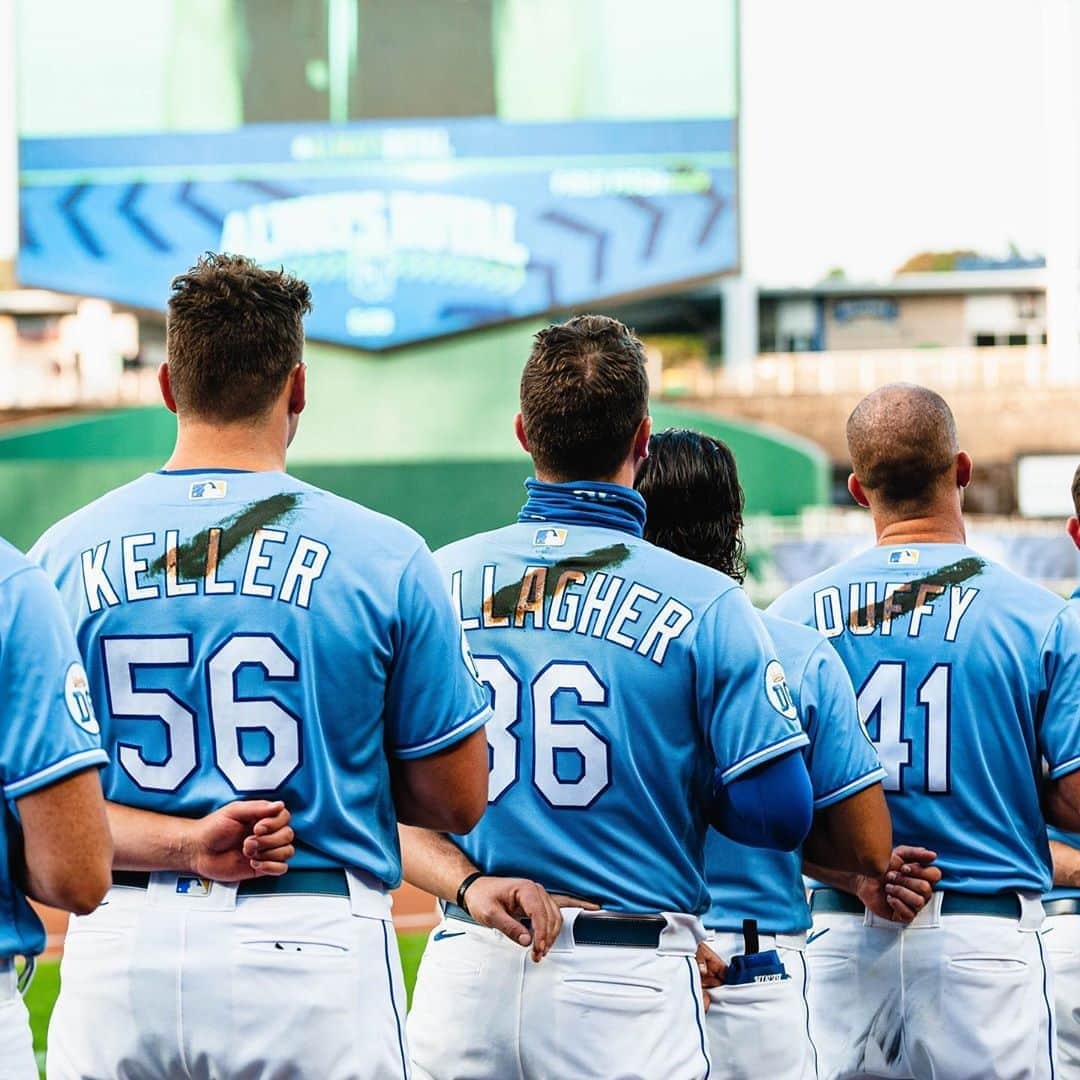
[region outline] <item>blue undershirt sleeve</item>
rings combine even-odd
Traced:
[[[797,750],[774,759],[726,784],[722,783],[718,774],[714,780],[714,793],[709,822],[728,838],[747,846],[785,851],[795,850],[803,843],[812,823],[814,798],[811,782],[802,752]]]

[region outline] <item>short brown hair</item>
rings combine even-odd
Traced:
[[[538,332],[521,378],[520,391],[522,421],[532,456],[538,469],[562,481],[604,479],[613,475],[629,453],[634,434],[648,412],[648,386],[644,346],[632,331],[616,319],[599,315],[581,315]]]
[[[1073,478],[1071,490],[1074,507],[1077,516],[1080,517],[1080,465],[1078,465]]]
[[[854,473],[865,491],[876,493],[886,505],[913,508],[927,504],[934,496],[938,484],[949,472],[959,451],[958,435],[953,414],[943,397],[928,388],[912,384],[896,383],[875,390],[858,404],[847,421],[847,441]]]
[[[304,339],[303,316],[312,309],[309,285],[283,270],[265,270],[249,258],[237,255],[206,253],[189,271],[172,280],[167,319],[167,351],[171,386],[178,410],[223,423],[261,417],[280,393],[290,372],[301,361]]]

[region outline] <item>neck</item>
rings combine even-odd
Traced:
[[[549,484],[562,484],[573,482],[585,485],[592,483],[607,484],[634,489],[635,473],[635,467],[633,462],[628,460],[611,476],[586,480],[574,477],[563,477],[547,473],[538,468],[535,472],[535,478],[542,483]]]
[[[175,449],[164,466],[165,471],[225,468],[256,472],[267,471],[285,471],[286,443],[264,424],[252,425],[239,424],[215,425],[196,420],[186,419],[179,422]]]
[[[941,543],[966,544],[966,532],[961,509],[957,507],[948,511],[932,512],[922,516],[899,518],[888,518],[875,514],[874,519],[878,546],[900,546],[922,543]]]

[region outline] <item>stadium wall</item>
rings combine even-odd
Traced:
[[[314,344],[308,345],[309,405],[290,457],[290,470],[301,478],[408,522],[435,547],[473,531],[493,528],[512,520],[523,499],[522,485],[530,466],[513,437],[520,365],[539,323],[499,328],[378,356]],[[23,426],[0,435],[0,533],[24,550],[54,521],[116,486],[160,466],[172,449],[176,420],[163,408],[118,410]],[[728,441],[739,459],[749,512],[789,515],[827,500],[828,462],[821,450],[793,436],[656,402],[652,410],[657,431],[670,426],[695,426]]]

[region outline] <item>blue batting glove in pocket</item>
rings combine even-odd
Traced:
[[[785,968],[776,950],[771,950],[747,955],[736,955],[730,960],[725,980],[725,985],[740,985],[783,981],[789,978]]]

